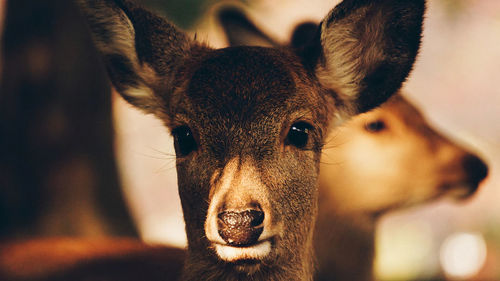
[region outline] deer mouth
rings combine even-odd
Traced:
[[[478,189],[483,181],[488,175],[488,166],[479,158],[473,155],[466,155],[462,161],[464,173],[461,179],[443,184],[443,189],[456,200],[463,200],[471,197]]]
[[[447,195],[448,196],[456,200],[465,200],[471,197],[475,193],[479,186],[479,183],[472,183],[468,181],[458,181],[460,182],[450,183],[445,184],[442,186],[442,190],[445,190]]]
[[[217,254],[219,258],[227,262],[234,262],[243,261],[243,262],[247,261],[255,263],[255,261],[262,260],[270,254],[272,250],[272,244],[271,239],[265,239],[267,240],[260,241],[255,244],[251,245],[239,246],[235,246],[224,244],[214,243],[214,247]]]

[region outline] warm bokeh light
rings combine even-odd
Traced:
[[[182,219],[174,216],[159,218],[153,215],[150,215],[142,222],[141,227],[141,238],[145,241],[149,243],[156,244],[165,244],[174,246],[182,248],[186,247],[187,243],[187,239],[186,234],[184,230],[184,224]]]
[[[486,257],[486,244],[482,235],[477,233],[455,233],[448,237],[441,246],[440,257],[440,262],[445,273],[451,278],[461,280],[471,277],[478,273],[484,264]]]
[[[375,262],[375,273],[378,280],[415,280],[420,277],[424,277],[424,272],[428,274],[432,274],[425,265],[425,261],[433,254],[433,234],[429,224],[424,221],[414,221],[401,225],[388,225],[377,233],[377,254]]]

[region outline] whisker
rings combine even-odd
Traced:
[[[166,156],[169,158],[164,158],[165,159],[176,159],[176,155],[174,152],[173,154],[171,153],[165,152],[161,150],[153,148],[154,147],[149,147],[149,149],[164,156]],[[155,156],[149,156],[152,157],[157,157]],[[162,158],[158,158],[158,159],[162,159]]]
[[[155,170],[155,173],[159,173],[169,171],[176,168],[175,162],[173,161],[168,161],[170,162],[163,163],[159,168]],[[168,167],[169,166],[171,167]]]

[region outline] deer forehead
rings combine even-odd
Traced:
[[[259,47],[233,47],[229,48],[210,51],[201,59],[194,63],[186,85],[184,98],[189,105],[188,110],[194,120],[217,120],[221,122],[225,120],[230,124],[237,124],[261,122],[263,118],[267,120],[271,117],[276,120],[283,120],[283,116],[292,115],[296,111],[314,111],[313,114],[318,114],[319,95],[313,90],[313,86],[304,81],[306,74],[298,65],[298,60],[292,55],[279,50]]]

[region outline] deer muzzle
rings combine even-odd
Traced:
[[[268,188],[263,184],[253,161],[240,161],[235,159],[228,162],[220,174],[214,174],[214,178],[218,178],[218,181],[212,181],[211,188],[210,202],[205,223],[205,232],[206,236],[219,258],[229,262],[247,260],[262,260],[272,252],[272,243],[279,234],[280,229],[273,220],[272,212],[268,198]]]

